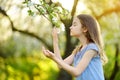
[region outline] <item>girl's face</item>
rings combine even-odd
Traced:
[[[73,20],[72,25],[70,28],[70,35],[76,37],[81,37],[79,36],[83,34],[83,30],[82,25],[80,22],[80,21],[76,16]]]

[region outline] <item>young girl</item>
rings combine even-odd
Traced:
[[[60,68],[62,68],[72,75],[76,77],[76,80],[104,80],[104,75],[103,71],[102,62],[105,63],[107,59],[104,53],[103,52],[103,45],[101,39],[100,30],[98,25],[95,19],[89,15],[83,14],[81,14],[77,16],[73,19],[72,26],[70,28],[70,35],[75,37],[79,39],[81,44],[81,45],[77,47],[73,50],[72,54],[65,59],[63,60],[60,55],[60,51],[58,45],[58,40],[57,31],[55,27],[53,30],[53,39],[54,53],[44,48],[43,47],[43,52],[45,56],[51,59],[57,63]],[[73,66],[70,65],[73,64]]]

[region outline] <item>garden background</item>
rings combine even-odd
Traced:
[[[73,17],[73,16],[84,13],[85,14],[89,14],[95,17],[98,21],[100,25],[101,29],[102,36],[104,41],[105,52],[107,55],[109,60],[107,64],[104,67],[105,79],[108,80],[120,80],[120,0],[0,0],[0,80],[74,80],[74,78],[68,74],[68,73],[63,70],[59,70],[54,62],[47,58],[42,54],[41,47],[44,46],[52,51],[53,51],[52,39],[51,32],[53,27],[56,26],[62,31],[59,33],[59,46],[61,50],[61,54],[63,58],[67,57],[72,51],[78,43],[78,39],[72,38],[69,34],[69,28],[71,24]],[[64,30],[63,32],[62,30],[64,26]]]

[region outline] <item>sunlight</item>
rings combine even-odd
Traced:
[[[59,1],[62,5],[63,7],[70,11],[71,11],[74,1],[75,0],[68,0],[70,1],[66,0],[59,0]],[[55,1],[56,0],[54,0],[54,1]]]
[[[87,7],[85,5],[82,1],[79,1],[77,7],[76,14],[78,14],[82,12],[87,10]]]
[[[1,21],[0,36],[0,40],[2,41],[3,39],[3,41],[8,39],[12,34],[12,32],[10,28],[9,29],[10,24],[9,20],[6,18],[2,18]]]
[[[32,0],[30,1],[36,4],[40,4],[40,1],[38,0]]]
[[[63,7],[70,11],[72,10],[72,5],[73,7],[74,0],[69,0],[69,3],[68,0],[51,0],[54,2],[58,2],[59,1],[62,5]],[[77,7],[77,11],[76,9],[77,12],[75,13],[79,13],[87,9],[85,5],[82,1],[79,1]]]

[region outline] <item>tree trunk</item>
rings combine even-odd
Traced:
[[[72,20],[73,19],[69,20],[66,20],[62,22],[65,24],[65,28],[66,32],[65,35],[66,33],[65,37],[66,35],[66,46],[64,54],[63,59],[69,56],[71,53],[73,49],[73,46],[71,42],[70,31],[69,27],[71,26]],[[72,76],[65,71],[66,70],[61,69],[58,76],[57,80],[72,80]]]
[[[72,80],[72,76],[68,74],[65,70],[61,69],[59,74],[57,80]]]
[[[118,61],[119,51],[119,44],[115,44],[116,49],[115,56],[115,62],[113,71],[109,80],[114,80],[117,73],[118,73],[119,69]]]

